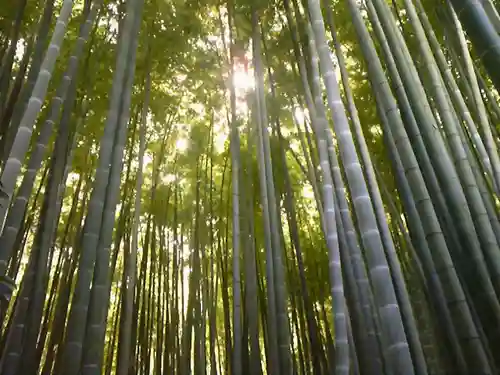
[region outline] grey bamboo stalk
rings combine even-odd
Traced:
[[[321,155],[325,153],[330,170],[328,172],[332,174],[336,193],[331,192],[336,196],[339,201],[339,207],[343,208],[347,207],[344,201],[346,192],[342,178],[333,142],[331,131],[328,125],[323,101],[321,95],[321,89],[320,76],[318,66],[319,59],[317,53],[312,29],[309,25],[311,65],[312,78],[312,85],[316,112],[317,116],[314,119],[317,124],[316,134],[318,135],[318,149]],[[346,344],[348,336],[347,321],[339,321],[336,317],[338,306],[342,301],[339,296],[333,296],[333,307],[335,321],[335,336],[336,348]],[[357,253],[359,250],[357,242],[351,237],[352,231],[346,241],[350,248],[345,257],[346,261],[351,258],[350,253]],[[351,213],[342,210],[341,214],[345,222],[346,226],[337,224],[338,229],[346,227],[350,230],[352,228],[350,218],[346,217]],[[349,350],[345,353],[339,353],[337,348],[336,355],[339,356],[343,354],[348,356],[348,358],[341,358],[337,357],[335,363],[349,363]],[[376,347],[370,347],[372,359],[376,362],[379,362]],[[370,328],[367,332],[370,340],[370,345],[373,345],[373,333]],[[323,139],[326,143],[325,150],[321,149],[321,143]],[[346,324],[346,326],[338,330],[337,323]],[[377,363],[372,363],[370,366],[374,371],[377,367]],[[326,198],[324,198],[325,206],[325,217],[327,212],[326,203]],[[351,264],[348,263],[341,268],[351,267]],[[340,270],[330,270],[330,272],[340,273]],[[341,340],[341,345],[337,345],[337,339]],[[325,161],[321,160],[323,170]],[[347,315],[342,310],[339,314]],[[366,293],[362,295],[366,298]],[[369,321],[368,326],[372,326]],[[342,336],[345,332],[346,336]]]
[[[147,114],[149,109],[150,93],[151,88],[150,57],[148,56],[149,67],[147,69],[147,73],[143,106],[141,116],[139,135],[139,144],[138,165],[135,190],[134,213],[132,232],[132,240],[130,252],[130,258],[127,265],[127,274],[124,307],[122,314],[124,314],[123,321],[123,330],[131,334],[133,314],[134,296],[135,287],[136,283],[137,253],[139,245],[139,230],[140,218],[142,207],[142,186],[144,178],[143,173],[146,143],[145,139],[147,124]],[[117,367],[117,375],[128,375],[130,368],[131,342],[128,338],[120,342],[120,348]],[[124,338],[130,337],[124,333]]]
[[[299,73],[304,91],[306,106],[309,112],[310,122],[312,123],[316,117],[316,109],[307,76],[307,70],[304,57],[301,55],[299,47],[299,40],[297,29],[293,22],[293,18],[290,5],[289,0],[285,0],[284,3],[286,11],[286,15],[289,26],[291,30],[291,36],[294,47],[294,52],[297,62]],[[306,144],[305,138],[309,139],[307,131],[307,120],[304,116],[304,129],[301,128],[301,122],[294,113],[292,114],[297,128],[299,139],[303,154],[306,160],[307,169],[309,180],[312,186],[318,212],[320,217],[321,227],[326,237],[324,211],[323,213],[322,200],[319,191],[317,174],[311,157],[312,147],[310,151]],[[311,128],[315,128],[314,127],[311,123]],[[308,42],[311,42],[310,37]],[[312,41],[314,44],[314,37]]]
[[[14,140],[12,148],[0,177],[0,181],[4,188],[5,192],[9,195],[8,202],[4,202],[0,207],[0,230],[2,230],[5,222],[6,216],[12,194],[23,163],[28,150],[34,124],[43,104],[56,62],[60,52],[73,5],[73,0],[64,0],[51,40],[39,73],[31,96],[26,107],[17,133]]]
[[[361,334],[358,344],[362,347],[363,360],[371,374],[379,374],[382,370],[379,352],[379,347],[372,321],[373,316],[370,304],[368,281],[350,214],[345,197],[345,190],[332,141],[330,131],[327,132],[328,149],[331,156],[331,167],[335,188],[338,208],[335,212],[340,243],[344,243],[340,248],[345,278],[353,298],[356,326]],[[318,61],[312,32],[309,32],[310,49],[313,56],[313,74],[314,102],[308,81],[304,58],[299,52],[297,32],[292,20],[291,10],[286,0],[285,3],[288,23],[291,29],[291,33],[294,44],[294,50],[305,95],[306,102],[312,122],[314,128],[329,128],[326,119],[324,105],[321,97],[319,72],[317,67]],[[326,238],[326,228],[321,198],[316,192],[316,174],[312,171],[312,167],[300,127],[298,119],[295,119],[303,151],[307,161],[309,173],[309,178],[313,186],[317,208],[320,215],[321,225],[323,232]],[[315,125],[318,121],[324,125]]]
[[[337,228],[335,214],[333,184],[327,150],[327,144],[325,139],[321,139],[319,142],[320,163],[323,174],[323,189],[324,207],[326,238],[329,255],[329,261],[330,289],[332,297],[335,337],[335,374],[350,374],[350,364],[347,322],[348,318],[345,307],[344,298],[344,290],[342,276],[342,266],[340,257]]]
[[[315,199],[318,203],[321,203],[320,193],[319,192],[318,183],[314,172],[314,168],[310,158],[305,139],[306,125],[304,123],[304,129],[300,126],[300,121],[294,113],[293,116],[297,129],[300,144],[302,152],[306,160],[307,170],[307,175],[313,190],[313,192]],[[319,204],[318,209],[321,223],[324,228],[324,214],[322,209]],[[311,103],[311,108],[315,104]]]
[[[474,277],[465,277],[464,281],[468,283],[471,288],[477,287],[481,283],[481,292],[470,295],[476,302],[479,316],[486,320],[486,324],[496,324],[500,319],[500,304],[495,295],[495,291],[481,247],[480,238],[484,244],[489,241],[482,231],[476,231],[466,197],[457,172],[451,158],[441,132],[430,108],[429,102],[421,82],[415,70],[407,45],[400,42],[401,34],[386,3],[380,0],[367,1],[368,6],[373,5],[379,17],[401,76],[401,80],[406,91],[421,132],[432,160],[432,164],[436,171],[436,175],[445,193],[447,206],[457,228],[448,228],[464,245],[464,253],[475,267],[468,267],[467,272],[472,272]],[[491,331],[486,331],[494,341],[498,339],[497,332]]]
[[[251,316],[248,317],[249,322],[250,340],[250,375],[261,375],[262,371],[260,358],[261,354],[261,350],[259,342],[259,321],[258,310],[259,306],[256,256],[255,241],[255,231],[253,197],[253,185],[249,176],[253,176],[253,159],[247,159],[250,161],[243,165],[244,174],[242,179],[244,182],[242,186],[245,213],[243,217],[247,218],[246,222],[247,236],[244,249],[245,259],[245,277],[247,285],[246,302],[247,307]],[[251,132],[252,122],[250,118],[247,125],[247,151],[248,155],[252,155],[253,144]]]
[[[33,41],[34,45],[30,65],[25,84],[22,87],[10,114],[6,112],[3,115],[2,122],[9,122],[9,129],[2,129],[2,137],[0,144],[2,163],[5,163],[11,151],[12,145],[16,136],[29,99],[37,80],[44,57],[44,54],[49,36],[54,9],[55,0],[46,0],[42,17],[40,19],[36,36]]]
[[[307,70],[304,56],[301,55],[299,45],[299,38],[297,28],[293,21],[292,11],[290,5],[289,0],[285,0],[284,2],[287,20],[290,28],[291,36],[294,47],[294,53],[299,71],[299,76],[301,80],[304,91],[306,106],[309,111],[310,119],[316,117],[314,105],[314,100],[309,85],[307,77]],[[310,182],[313,188],[313,192],[317,202],[321,202],[317,180],[317,176],[315,172],[309,152],[306,146],[305,140],[307,128],[305,116],[304,118],[304,131],[301,130],[300,123],[293,112],[293,117],[296,123],[299,134],[299,138],[303,153],[306,160]],[[322,228],[324,228],[324,215],[320,206],[318,206]]]
[[[284,374],[292,374],[292,357],[290,351],[290,336],[286,300],[286,288],[284,272],[284,267],[282,255],[283,251],[279,233],[280,229],[278,211],[271,158],[269,134],[267,127],[268,121],[261,56],[260,35],[260,26],[258,21],[256,8],[252,13],[253,40],[255,44],[255,69],[258,83],[257,87],[260,100],[261,108],[260,114],[262,118],[260,132],[262,135],[262,142],[264,157],[265,177],[265,181],[268,188],[269,211],[274,270],[276,295],[276,305],[278,336],[280,372]]]
[[[350,374],[350,360],[347,321],[348,317],[346,313],[345,304],[344,289],[342,277],[342,265],[340,255],[335,211],[333,181],[331,171],[331,167],[328,156],[327,140],[328,124],[325,117],[322,122],[318,121],[319,128],[315,129],[318,139],[318,148],[323,179],[322,183],[323,195],[323,209],[325,220],[325,233],[329,256],[329,271],[333,310],[335,337],[335,374]],[[312,27],[308,24],[309,33],[312,43],[310,43],[313,68],[312,69],[317,71],[317,67],[313,67],[318,63],[318,60],[315,48]],[[319,80],[319,74],[314,74],[315,78]],[[321,98],[317,94],[316,98]]]
[[[431,90],[436,100],[436,104],[440,114],[441,121],[444,127],[453,160],[460,178],[464,187],[464,192],[468,202],[472,217],[474,221],[477,233],[489,265],[494,270],[492,280],[497,290],[500,290],[500,259],[495,255],[500,251],[483,201],[478,188],[475,177],[465,151],[464,146],[457,129],[459,125],[456,122],[452,107],[449,104],[448,96],[441,83],[441,77],[433,56],[422,26],[412,2],[408,0],[405,0],[406,11],[415,31],[421,55],[425,64],[425,66],[431,77]],[[495,162],[492,162],[494,174],[495,176]],[[490,154],[491,160],[495,160],[494,155]],[[487,129],[490,130],[488,122],[486,124]],[[479,94],[479,99],[482,101]]]
[[[362,348],[363,360],[369,362],[366,366],[374,375],[382,372],[382,361],[380,355],[379,339],[377,341],[378,332],[375,328],[374,323],[378,318],[378,314],[373,314],[372,305],[373,298],[366,273],[366,269],[360,249],[346,197],[346,191],[334,146],[332,135],[327,122],[324,104],[321,94],[321,81],[318,66],[318,58],[314,44],[314,38],[310,32],[311,37],[309,39],[312,63],[312,86],[314,93],[314,103],[309,104],[311,93],[306,77],[305,69],[301,66],[302,56],[299,56],[299,67],[303,81],[307,101],[313,124],[317,122],[322,124],[315,127],[327,129],[327,142],[332,174],[335,187],[338,210],[337,224],[340,237],[340,242],[344,241],[345,250],[341,245],[341,257],[343,257],[345,275],[348,282],[351,276],[354,280],[354,289],[349,290],[352,296],[359,295],[359,312],[355,304],[355,311],[358,315],[355,319],[359,332],[363,332],[363,336],[367,335],[365,340],[360,340],[359,344]],[[360,290],[357,294],[355,289]]]
[[[446,302],[446,296],[432,257],[424,228],[418,212],[408,180],[405,175],[405,170],[400,157],[389,125],[383,109],[379,107],[380,115],[384,124],[384,142],[388,147],[389,152],[395,171],[395,175],[402,202],[405,209],[405,214],[413,242],[414,241],[416,250],[423,266],[424,271],[434,292],[436,308],[444,324],[444,328],[451,346],[453,355],[459,371],[460,375],[466,375],[468,371],[464,358],[458,335],[454,326],[449,309]]]
[[[359,292],[361,308],[364,322],[359,322],[361,329],[366,329],[366,342],[359,342],[361,346],[367,345],[368,353],[362,352],[369,362],[367,366],[374,375],[383,371],[379,345],[377,339],[377,332],[374,325],[374,321],[379,316],[373,316],[371,302],[372,297],[368,282],[363,259],[355,231],[346,197],[346,191],[333,141],[333,137],[327,121],[325,108],[321,93],[321,84],[318,66],[319,59],[317,55],[313,33],[311,29],[309,41],[310,45],[312,81],[312,89],[314,96],[313,119],[313,123],[318,123],[317,128],[325,130],[332,176],[335,188],[335,195],[340,214],[340,220],[337,224],[340,238],[345,235],[345,242],[349,249],[340,255],[345,259],[343,268],[347,277],[351,275],[349,268],[352,268],[352,276],[355,280]],[[320,130],[315,133],[319,134]]]
[[[349,345],[351,356],[351,360],[353,371],[352,369],[353,375],[360,375],[360,366],[358,360],[355,343],[354,340],[353,332],[350,319],[347,319],[348,335]],[[346,314],[350,317],[348,310],[347,303],[345,302],[346,307],[345,308],[348,313]]]
[[[452,219],[445,201],[443,193],[439,185],[437,178],[415,117],[410,105],[408,97],[406,93],[392,53],[372,3],[367,1],[367,11],[372,24],[374,33],[377,39],[379,39],[382,51],[392,82],[392,87],[395,92],[401,114],[401,118],[413,149],[418,161],[418,164],[429,190],[430,195],[437,208],[436,213],[444,227],[445,233],[451,238],[455,233],[452,227]],[[372,44],[366,45],[362,42],[361,45],[365,49],[366,59],[378,58],[377,53],[371,48]],[[365,38],[372,38],[366,31],[363,21],[356,21],[357,32]],[[359,17],[359,9],[353,7],[354,17]],[[381,75],[379,70],[374,68],[373,74]],[[383,94],[388,94],[385,90]]]
[[[37,173],[42,164],[50,137],[54,126],[59,118],[61,108],[65,101],[72,81],[76,78],[79,62],[99,9],[102,4],[102,0],[98,0],[93,5],[83,24],[80,29],[80,33],[71,55],[69,59],[68,66],[62,78],[56,94],[52,100],[50,113],[47,119],[45,120],[38,136],[36,144],[30,156],[25,174],[12,206],[8,213],[5,221],[5,225],[0,238],[0,275],[5,274],[6,268],[12,252],[14,245],[28,201]]]
[[[496,31],[500,34],[500,17],[498,12],[494,5],[492,0],[480,0],[483,7],[483,8],[488,16],[489,19],[493,25]]]
[[[237,375],[242,375],[242,343],[241,304],[240,255],[240,236],[240,170],[241,166],[240,143],[236,112],[236,95],[234,81],[234,58],[233,23],[232,14],[234,4],[229,0],[227,5],[228,7],[228,20],[230,47],[230,109],[231,113],[230,122],[230,143],[232,183],[232,241],[233,251],[232,255],[233,261],[232,267],[233,277],[233,343],[232,374]]]
[[[23,0],[17,4],[17,10],[12,29],[8,38],[8,47],[6,47],[5,54],[1,55],[0,62],[0,119],[2,118],[3,112],[7,101],[10,82],[14,59],[16,52],[17,46],[20,36],[21,27],[23,22],[23,18],[28,0]]]
[[[269,203],[267,188],[262,135],[261,127],[265,126],[261,112],[262,103],[260,97],[260,92],[256,90],[256,95],[254,116],[256,125],[254,138],[256,138],[258,167],[262,211],[264,230],[264,245],[266,256],[267,308],[268,312],[267,325],[267,333],[269,342],[268,365],[268,371],[279,373],[279,359],[277,335],[275,331],[277,329],[276,306],[276,296],[274,276],[274,268],[272,250]],[[253,42],[254,60],[255,58],[256,44],[259,42],[260,38],[254,38]],[[255,72],[256,85],[260,85],[257,70]]]
[[[474,64],[474,70],[480,85],[481,91],[485,93],[486,98],[490,108],[490,114],[493,120],[498,124],[500,121],[500,106],[497,102],[497,100],[492,92],[492,88],[487,85],[483,77],[476,64]]]
[[[367,181],[369,191],[374,202],[374,208],[382,239],[386,250],[386,254],[395,285],[395,290],[401,307],[401,311],[407,334],[417,374],[427,374],[427,367],[422,347],[420,341],[416,323],[407,289],[401,269],[393,240],[388,225],[384,210],[384,206],[376,178],[375,173],[361,125],[358,113],[354,101],[353,95],[349,85],[348,75],[340,45],[337,38],[333,17],[330,6],[327,4],[327,14],[330,20],[332,37],[340,69],[341,77],[348,107],[355,133],[359,151],[365,168],[365,174]]]
[[[27,373],[36,372],[38,366],[36,346],[40,331],[46,296],[46,290],[49,280],[50,267],[49,258],[57,230],[64,191],[66,186],[65,181],[68,165],[71,161],[75,132],[71,123],[71,117],[73,112],[74,100],[77,95],[77,80],[71,82],[68,104],[63,111],[60,126],[58,130],[48,178],[42,209],[43,217],[37,229],[37,241],[32,249],[37,255],[38,266],[35,273],[33,290],[27,316],[30,321],[24,334],[25,340],[22,350],[19,373]],[[86,113],[82,112],[75,123],[80,126]]]
[[[320,67],[322,71],[330,109],[338,140],[339,148],[357,215],[364,245],[366,246],[366,253],[370,275],[372,279],[375,301],[379,313],[383,333],[381,338],[388,362],[389,368],[396,373],[414,374],[414,368],[389,269],[384,253],[383,246],[366,184],[349,127],[347,118],[333,70],[333,64],[328,46],[326,42],[325,30],[319,0],[309,0],[308,3],[317,47],[320,59]]]
[[[497,191],[500,189],[500,160],[492,134],[485,106],[481,95],[477,77],[474,70],[472,59],[469,52],[462,27],[454,10],[449,1],[447,1],[451,16],[456,29],[456,33],[459,41],[466,71],[473,96],[474,107],[477,111],[479,122],[482,132],[486,149],[491,162],[491,166],[493,171],[493,181]]]
[[[466,125],[480,158],[482,166],[488,173],[494,183],[494,178],[489,157],[483,142],[479,134],[475,123],[467,106],[463,96],[452,73],[449,65],[438,41],[425,11],[420,0],[416,0],[416,9],[427,35],[438,65],[444,77],[445,82],[448,86],[451,98],[457,109],[458,115],[462,118]],[[497,193],[499,191],[497,187]]]
[[[111,101],[99,152],[99,162],[83,230],[79,246],[81,253],[78,269],[77,278],[68,320],[66,336],[62,349],[61,370],[65,375],[76,375],[80,370],[80,366],[75,366],[75,363],[80,363],[82,356],[83,342],[85,334],[87,314],[90,297],[90,286],[92,282],[92,276],[99,236],[103,215],[104,200],[109,178],[114,139],[116,133],[120,102],[126,68],[128,61],[131,35],[135,18],[132,14],[134,9],[134,1],[130,0],[127,3],[127,13],[120,34],[117,61],[111,96]]]
[[[124,150],[127,140],[127,132],[130,121],[131,97],[135,72],[137,48],[141,23],[144,0],[133,0],[132,4],[133,8],[132,12],[133,22],[130,39],[126,41],[130,44],[127,58],[128,64],[123,84],[123,91],[118,95],[121,101],[111,162],[108,185],[106,189],[101,226],[99,233],[99,238],[96,251],[97,253],[91,291],[86,331],[84,341],[84,346],[87,350],[83,352],[82,365],[82,375],[99,375],[103,360],[105,344],[106,320],[109,308],[111,283],[110,266],[109,262],[116,214],[116,209],[120,194],[121,175],[123,168]]]
[[[471,368],[479,368],[487,374],[491,371],[487,358],[466,300],[466,298],[449,252],[435,212],[425,183],[403,123],[380,61],[377,55],[374,44],[360,13],[358,6],[354,0],[349,0],[348,5],[364,57],[368,65],[369,78],[376,94],[377,104],[387,118],[387,122],[393,135],[398,152],[401,156],[407,179],[414,195],[417,210],[423,219],[422,224],[430,248],[436,249],[432,253],[437,273],[443,281],[449,283],[450,287],[445,290],[447,303],[452,315],[464,329],[456,332],[464,347],[464,351],[470,361]],[[369,13],[373,10],[370,3],[368,3]],[[400,76],[393,69],[395,79]],[[394,68],[393,62],[389,67]],[[383,125],[387,123],[383,121]]]
[[[450,0],[470,39],[478,54],[481,58],[486,69],[491,78],[494,85],[499,92],[500,90],[500,71],[497,66],[500,66],[500,36],[489,18],[487,13],[479,0]]]
[[[70,136],[70,119],[72,111],[72,106],[66,106],[64,110],[61,124],[59,128],[55,144],[55,150],[50,162],[47,185],[42,204],[41,219],[38,224],[34,242],[29,261],[33,263],[24,274],[19,301],[16,305],[13,322],[8,333],[6,342],[4,347],[2,372],[6,374],[24,373],[31,372],[36,365],[35,357],[36,351],[36,343],[42,318],[46,287],[48,282],[47,265],[51,244],[54,236],[59,212],[58,207],[58,202],[66,165]],[[76,81],[72,81],[70,97],[76,96]],[[18,340],[22,336],[25,342]]]

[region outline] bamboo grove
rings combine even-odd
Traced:
[[[500,49],[500,3],[496,0],[185,0],[3,0],[0,7],[0,375],[149,375],[153,374],[206,375],[485,375],[500,374]]]

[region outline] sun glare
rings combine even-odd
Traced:
[[[254,88],[254,83],[253,76],[250,76],[249,72],[247,72],[242,68],[236,65],[233,78],[233,83],[235,88],[237,92],[242,93],[246,92],[250,89]]]
[[[253,70],[249,69],[247,65],[236,63],[234,66],[234,72],[232,80],[232,84],[234,88],[236,96],[236,103],[237,113],[244,114],[248,112],[247,99],[247,94],[255,88],[255,83],[254,79]]]
[[[20,38],[22,39],[19,39],[16,45],[16,48],[15,57],[17,61],[21,61],[21,59],[22,59],[26,48],[24,39]]]
[[[298,107],[295,107],[294,111],[294,115],[297,122],[301,124],[304,122],[305,117],[304,113],[302,109]]]
[[[188,145],[188,143],[187,139],[183,138],[181,138],[176,141],[176,149],[181,152],[183,152],[187,149]]]
[[[163,180],[167,183],[171,183],[175,181],[176,179],[176,175],[172,174],[168,174],[166,175],[165,175]]]
[[[309,120],[309,115],[307,109],[304,109],[299,107],[295,107],[293,111],[293,116],[294,114],[295,119],[299,124],[303,124],[305,120]]]

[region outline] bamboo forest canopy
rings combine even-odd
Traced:
[[[0,375],[223,375],[500,375],[500,1],[489,0],[3,0],[0,11]]]

